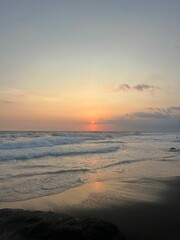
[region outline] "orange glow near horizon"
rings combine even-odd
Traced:
[[[84,126],[84,130],[86,131],[90,131],[94,132],[99,131],[106,131],[117,130],[113,127],[115,126],[105,124],[101,124],[100,122],[93,120],[89,122],[85,125]]]
[[[97,125],[96,122],[97,121],[92,120],[88,125],[88,131],[98,131],[99,130]]]

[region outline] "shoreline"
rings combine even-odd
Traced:
[[[34,210],[49,211],[66,214],[79,217],[86,216],[93,218],[98,218],[115,224],[127,239],[131,239],[148,240],[153,239],[174,240],[179,239],[180,235],[179,225],[180,219],[180,176],[175,177],[155,178],[135,178],[137,179],[124,178],[117,181],[87,183],[78,187],[73,188],[61,193],[29,200],[16,202],[8,202],[0,203],[0,209],[5,208],[19,208],[32,211]]]
[[[66,208],[69,207],[73,207],[80,204],[91,197],[90,196],[96,194],[103,194],[107,192],[111,195],[119,194],[118,195],[119,204],[123,204],[128,202],[132,202],[140,200],[143,201],[158,201],[160,196],[159,191],[167,187],[162,184],[158,184],[163,180],[163,182],[169,181],[167,180],[172,178],[170,177],[160,178],[143,178],[131,177],[133,178],[125,177],[102,181],[98,181],[87,183],[81,184],[83,185],[73,187],[66,190],[62,192],[33,198],[32,199],[12,201],[4,201],[0,202],[0,209],[5,208],[21,208],[27,210],[57,211],[56,206],[59,205],[60,209],[62,206]],[[142,191],[140,195],[136,192]],[[99,206],[102,207],[102,201]],[[55,208],[52,207],[54,203]],[[171,177],[175,179],[177,177]],[[148,189],[144,188],[148,187]]]

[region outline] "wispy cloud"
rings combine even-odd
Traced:
[[[127,84],[120,84],[119,86],[115,87],[113,87],[111,86],[112,91],[115,92],[124,92],[135,91],[140,92],[149,91],[154,92],[152,91],[157,90],[161,89],[157,86],[145,84],[141,84],[133,85],[134,86]]]
[[[13,101],[5,100],[0,100],[0,103],[7,104],[13,104],[14,102]]]
[[[36,94],[32,92],[23,90],[21,89],[7,88],[5,89],[1,89],[0,91],[0,95],[1,95],[3,99],[1,101],[0,99],[0,103],[8,104],[9,103],[21,102],[30,101],[45,102],[57,102],[62,100],[62,98],[58,98],[46,96]]]

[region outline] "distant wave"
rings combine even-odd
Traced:
[[[113,152],[118,151],[119,147],[120,146],[113,146],[115,147],[110,147],[91,149],[81,150],[62,152],[64,151],[59,151],[54,152],[50,151],[40,152],[20,153],[16,154],[4,154],[1,158],[0,156],[0,161],[11,160],[26,160],[36,158],[49,157],[53,157],[70,156],[80,155],[93,154],[97,154]]]
[[[5,132],[0,132],[0,150],[17,149],[33,148],[46,147],[50,147],[58,145],[72,144],[76,144],[81,143],[85,141],[90,141],[91,144],[94,140],[94,142],[101,143],[124,143],[120,141],[119,140],[115,141],[116,138],[130,136],[142,136],[142,133],[132,132],[117,132],[113,133],[99,132],[98,133],[94,132],[76,132],[78,133],[72,132],[20,132],[10,133],[12,132],[3,133]]]

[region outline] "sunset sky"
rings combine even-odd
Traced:
[[[139,131],[180,131],[180,0],[174,0],[29,0],[0,0],[0,130],[49,130],[98,131],[102,130]]]

